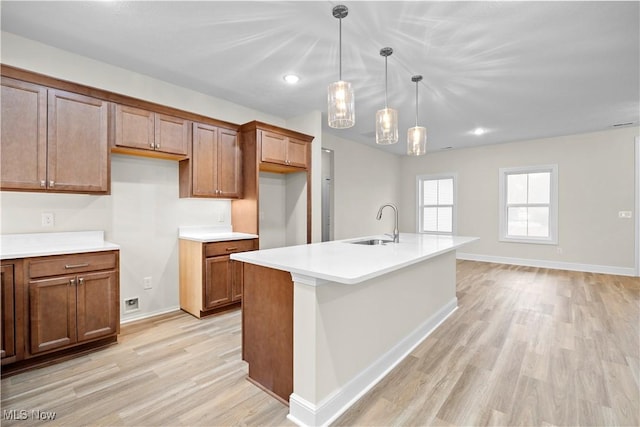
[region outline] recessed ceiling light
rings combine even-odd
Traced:
[[[283,77],[284,81],[290,84],[295,84],[299,82],[300,78],[300,77],[294,74],[288,74],[284,76]]]
[[[478,136],[482,135],[486,133],[486,129],[479,127],[477,128],[476,128],[471,132],[475,135]]]

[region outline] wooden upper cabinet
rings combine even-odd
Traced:
[[[261,162],[269,162],[273,163],[286,164],[286,148],[288,140],[288,137],[268,131],[261,131]]]
[[[237,132],[232,130],[221,128],[219,133],[218,144],[217,186],[219,190],[219,196],[227,198],[238,198],[242,196],[241,183],[241,155],[239,142]]]
[[[47,147],[48,169],[48,188],[60,191],[83,192],[107,192],[109,188],[108,129],[108,102],[85,96],[58,90],[50,90],[48,92],[48,143]]]
[[[115,109],[116,132],[115,137],[115,152],[122,152],[126,154],[135,154],[144,155],[151,152],[164,153],[171,155],[188,156],[189,136],[189,121],[176,117],[161,114],[139,108],[118,104]],[[144,151],[127,151],[127,149],[135,149]]]
[[[108,129],[109,103],[95,98],[45,87],[9,78],[2,77],[2,127],[0,140],[1,174],[0,187],[4,190],[29,190],[104,194],[109,192]]]
[[[289,165],[302,168],[308,168],[308,154],[309,144],[304,141],[298,140],[293,138],[289,138],[287,146],[287,160]]]
[[[41,188],[41,184],[45,185],[47,161],[46,153],[47,135],[47,89],[41,86],[5,77],[1,79],[1,121],[0,144],[0,188],[4,189],[27,190],[36,190]]]
[[[241,187],[241,156],[238,136],[235,130],[227,129],[201,123],[194,123],[192,134],[192,153],[191,158],[180,162],[180,197],[240,198],[242,194]]]
[[[155,113],[155,149],[163,152],[187,156],[189,141],[189,123],[187,120]]]
[[[309,165],[309,143],[286,135],[270,131],[263,130],[259,131],[260,145],[260,158],[262,163],[270,163],[303,169],[307,169]]]
[[[115,142],[116,146],[119,146],[142,149],[155,149],[154,117],[154,113],[150,111],[118,104],[115,106],[115,125],[116,131]]]

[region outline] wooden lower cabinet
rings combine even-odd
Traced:
[[[243,278],[242,263],[237,262],[230,259],[230,254],[258,249],[258,239],[253,239],[208,243],[184,239],[180,239],[179,247],[180,281],[180,305],[183,310],[199,318],[238,306],[242,299],[243,285]]]
[[[30,329],[30,354],[36,354],[115,334],[118,328],[118,283],[116,271],[110,271],[52,278],[29,282]]]
[[[57,360],[117,342],[119,330],[119,251],[103,251],[87,253],[26,258],[2,263],[2,376]]]
[[[244,266],[245,290],[242,314],[242,357],[248,364],[248,379],[252,382],[259,384],[262,389],[286,404],[293,390],[293,284],[290,272],[244,263],[240,263]]]
[[[1,277],[0,281],[1,289],[0,319],[1,323],[0,332],[0,345],[1,343],[0,355],[4,365],[5,359],[14,358],[16,355],[16,321],[15,298],[15,289],[14,264],[1,264]]]

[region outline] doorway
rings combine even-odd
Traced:
[[[322,222],[321,226],[322,242],[334,240],[333,202],[334,204],[334,154],[333,150],[322,148],[322,165],[321,169],[322,179],[321,202],[321,214]]]

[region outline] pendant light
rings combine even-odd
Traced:
[[[333,16],[339,19],[340,24],[339,37],[339,81],[332,83],[328,86],[328,124],[330,128],[343,129],[352,127],[355,123],[354,92],[351,83],[342,80],[342,51],[341,47],[342,41],[341,32],[341,22],[348,14],[348,8],[343,5],[338,5],[333,8]]]
[[[394,109],[388,108],[387,103],[387,58],[393,53],[393,49],[389,47],[386,47],[380,50],[380,55],[385,57],[385,108],[376,112],[376,144],[394,144],[398,142],[398,126],[397,111]]]
[[[416,83],[416,126],[408,129],[407,138],[407,154],[415,156],[423,155],[426,153],[427,131],[425,127],[418,126],[418,86],[423,77],[420,75],[413,75],[411,81]]]

